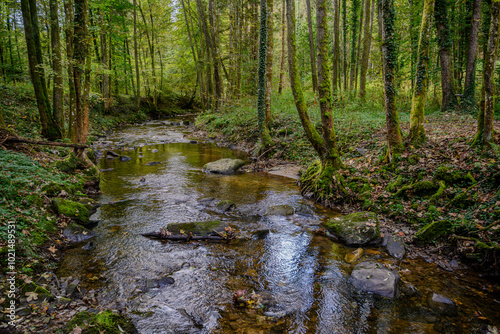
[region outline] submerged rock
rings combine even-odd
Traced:
[[[120,161],[123,162],[125,162],[131,160],[131,159],[130,157],[121,155],[120,157]]]
[[[456,316],[458,313],[458,308],[454,301],[446,297],[436,293],[429,294],[428,303],[430,308],[436,313],[440,315],[451,316]]]
[[[375,262],[362,262],[355,267],[349,280],[356,289],[373,293],[384,297],[391,298],[395,297],[397,295],[398,285],[400,278],[398,274],[390,270]]]
[[[379,226],[379,222],[376,214],[368,212],[359,212],[344,216],[336,217],[328,221],[325,225],[326,229],[344,243],[349,246],[361,246],[378,242],[380,238]]]
[[[202,170],[207,173],[221,174],[228,175],[236,173],[238,169],[245,165],[244,161],[240,159],[234,159],[227,158],[221,159],[216,161],[205,164]]]
[[[63,236],[67,238],[69,242],[74,243],[79,243],[83,241],[88,240],[96,236],[96,234],[82,226],[75,223],[71,223],[64,229],[63,234]]]
[[[355,262],[363,255],[364,251],[362,248],[359,248],[345,255],[345,261],[348,263],[353,263]]]
[[[187,234],[191,233],[194,235],[204,235],[210,233],[214,231],[219,232],[224,232],[225,228],[229,226],[228,224],[218,221],[208,221],[204,222],[197,222],[179,223],[175,223],[167,225],[166,229],[170,232],[174,234]]]
[[[119,154],[118,154],[113,151],[107,151],[106,156],[109,158],[114,158],[119,156]]]
[[[224,212],[234,210],[236,207],[235,203],[229,200],[224,200],[219,202],[215,205],[216,207],[216,208]]]
[[[289,205],[274,205],[276,206],[271,206],[267,208],[265,215],[284,215],[282,216],[293,215],[294,213],[294,208]]]

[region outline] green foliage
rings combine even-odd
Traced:
[[[78,326],[82,329],[81,334],[95,334],[106,333],[113,334],[128,333],[133,334],[138,332],[131,320],[122,315],[120,315],[108,310],[97,313],[93,313],[86,311],[80,312],[73,317],[66,325],[65,330],[66,333],[71,333],[74,328]]]

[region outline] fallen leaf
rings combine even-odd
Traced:
[[[37,300],[38,298],[38,294],[35,292],[26,292],[25,294],[28,298],[27,297],[27,302],[31,301],[32,300]]]
[[[82,333],[82,329],[77,325],[78,326],[75,326],[70,334],[80,334]]]
[[[49,247],[48,250],[53,253],[55,253],[57,250],[57,248],[53,245]]]

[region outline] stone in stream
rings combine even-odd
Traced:
[[[236,207],[235,203],[229,200],[224,200],[219,202],[215,205],[216,207],[216,208],[224,212],[230,211],[235,209]]]
[[[170,232],[174,234],[182,234],[181,231],[183,231],[185,235],[191,233],[194,235],[204,235],[215,231],[218,232],[224,232],[226,227],[230,226],[224,222],[216,221],[207,221],[205,222],[199,222],[177,223],[173,223],[166,226],[166,229]]]
[[[275,205],[267,208],[265,215],[280,215],[284,216],[293,215],[295,210],[294,209],[294,208],[289,205]]]
[[[336,217],[328,221],[325,225],[326,229],[342,242],[349,246],[363,246],[369,244],[375,244],[380,240],[379,221],[376,214],[369,212],[359,212],[344,216]]]
[[[74,221],[86,227],[90,225],[90,212],[87,206],[84,204],[61,198],[54,198],[52,202],[56,212],[60,215],[63,215],[70,218]]]
[[[149,162],[145,164],[148,166],[152,166],[160,164],[160,162],[152,161],[154,162]]]
[[[362,248],[359,248],[345,255],[345,260],[347,263],[351,263],[351,264],[357,261],[363,255],[364,251]]]
[[[440,315],[451,316],[456,316],[458,313],[458,308],[454,301],[446,297],[439,294],[433,292],[433,293],[429,295],[428,302],[429,307],[436,313]]]
[[[349,280],[356,289],[373,293],[384,297],[391,298],[396,297],[398,290],[398,285],[400,278],[398,274],[386,268],[380,264],[375,262],[366,261],[356,265]]]
[[[405,248],[404,243],[400,237],[396,236],[389,236],[387,241],[386,248],[388,253],[393,257],[399,260],[400,260],[404,257],[405,253]]]
[[[75,223],[71,223],[63,230],[63,235],[69,242],[74,243],[79,243],[92,238],[96,236],[96,234],[82,226]]]
[[[216,161],[205,164],[202,170],[206,173],[220,174],[227,175],[235,174],[238,170],[240,168],[245,165],[244,161],[240,159],[234,159],[227,158],[221,159]]]
[[[131,160],[131,158],[127,156],[121,155],[120,157],[120,161],[123,162],[125,162]]]
[[[106,156],[109,158],[114,158],[119,157],[119,154],[115,153],[116,152],[109,150],[111,151],[107,151]]]

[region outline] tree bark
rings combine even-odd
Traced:
[[[371,45],[371,29],[370,25],[371,17],[370,13],[371,5],[371,0],[366,0],[365,3],[365,16],[366,14],[364,28],[363,48],[363,52],[361,64],[360,79],[360,96],[363,100],[366,95],[366,76],[368,68],[369,61],[369,57]]]
[[[266,80],[265,103],[265,119],[267,126],[272,122],[271,107],[272,80],[273,72],[273,59],[274,37],[273,1],[274,0],[267,0],[267,10],[268,14],[267,25],[267,36],[266,59]]]
[[[348,50],[347,45],[348,47],[347,36],[348,32],[347,17],[347,0],[339,0],[342,1],[342,16],[343,46],[343,62],[342,66],[343,70],[343,90],[347,92],[348,82],[347,76],[348,66]]]
[[[268,30],[267,25],[268,21],[267,6],[267,0],[260,0],[260,7],[261,11],[260,18],[260,27],[259,50],[258,84],[258,124],[260,136],[260,142],[261,148],[265,148],[273,144],[270,136],[266,119],[266,90],[267,86],[266,81],[266,71],[267,63],[266,65],[267,51],[267,34]]]
[[[58,15],[58,0],[50,0],[49,4],[50,10],[51,35],[52,59],[52,65],[54,73],[53,84],[53,114],[62,135],[64,127],[63,97],[63,78],[62,73],[60,35],[60,31]]]
[[[85,78],[88,64],[86,62],[88,55],[87,20],[88,5],[87,0],[74,0],[74,7],[75,12],[74,21],[74,52],[73,57],[74,65],[73,76],[75,91],[75,117],[72,141],[75,143],[85,144],[88,132],[88,107],[87,103],[88,97],[88,91],[86,88],[86,82]]]
[[[410,128],[409,141],[414,144],[425,140],[425,130],[423,125],[424,121],[425,105],[425,101],[427,93],[428,85],[429,49],[431,34],[430,27],[434,6],[434,0],[425,0],[424,3],[418,48],[417,63],[415,78],[415,91],[412,98],[412,105],[410,117]]]
[[[61,130],[58,126],[51,112],[50,102],[48,96],[45,78],[45,73],[43,67],[43,59],[38,26],[38,20],[37,9],[35,0],[21,0],[21,6],[25,31],[25,36],[28,54],[30,73],[35,93],[40,119],[42,130],[42,135],[50,140],[58,139],[62,138]]]
[[[469,43],[467,51],[466,72],[465,77],[464,92],[462,101],[464,102],[466,108],[472,108],[475,104],[475,67],[477,50],[478,42],[478,36],[480,19],[481,13],[481,0],[474,0],[473,7],[473,11],[472,15],[470,32],[469,37]]]
[[[351,17],[351,49],[350,70],[350,79],[349,86],[352,91],[354,84],[355,77],[356,55],[356,44],[357,38],[358,16],[359,0],[352,0]]]
[[[285,4],[285,0],[281,0],[283,1],[282,7],[281,38],[281,55],[280,68],[280,72],[278,94],[281,95],[284,87],[284,83],[285,55],[285,43],[286,39],[285,32],[286,23],[285,10],[286,12]]]
[[[333,48],[332,53],[333,53],[332,76],[332,90],[334,102],[337,102],[338,96],[340,76],[339,72],[340,68],[340,54],[341,56],[340,49],[340,0],[334,0],[334,11],[333,32],[334,36],[333,43]]]
[[[108,46],[107,39],[108,35],[106,32],[107,30],[104,17],[105,13],[101,13],[101,29],[100,40],[101,58],[100,60],[103,72],[102,77],[102,97],[104,101],[104,109],[105,113],[109,113],[110,107],[110,96],[109,77],[108,70],[111,70],[108,66]]]
[[[447,14],[448,9],[447,0],[435,0],[435,10],[434,15],[438,38],[439,50],[439,55],[441,71],[441,78],[442,98],[441,111],[452,109],[456,106],[457,102],[453,88],[450,69],[451,69],[450,55],[450,51],[452,43],[449,24]]]
[[[136,82],[137,89],[136,92],[136,101],[137,107],[139,110],[140,106],[140,96],[141,86],[140,82],[139,61],[138,51],[137,36],[137,7],[136,0],[133,0],[133,21],[134,29],[133,27],[134,34],[133,38],[134,42],[134,58],[135,62]]]
[[[306,0],[307,12],[308,32],[310,57],[311,67],[312,82],[313,86],[313,91],[316,92],[318,91],[318,83],[316,63],[316,55],[315,48],[313,31],[312,27],[311,8],[310,0]]]
[[[484,57],[483,85],[482,86],[480,108],[478,118],[477,133],[474,143],[488,146],[492,142],[493,138],[494,102],[494,90],[493,79],[497,52],[500,35],[499,37],[500,2],[496,1],[493,1],[491,7],[491,19],[488,43],[487,51]]]
[[[363,2],[361,2],[360,10],[359,27],[359,31],[357,43],[356,58],[354,76],[354,82],[353,80],[354,85],[352,86],[354,91],[358,90],[357,89],[358,79],[359,66],[361,62],[361,58],[362,34],[364,25],[363,23],[364,13],[364,9]]]
[[[394,154],[402,148],[403,144],[400,125],[399,115],[396,106],[396,97],[395,78],[397,71],[398,62],[397,47],[395,32],[395,21],[396,17],[394,7],[394,0],[378,0],[378,10],[379,32],[382,38],[381,48],[382,54],[384,93],[384,99],[386,119],[387,135],[387,143],[388,145],[385,159],[390,162],[393,160]]]
[[[69,89],[68,100],[68,131],[67,138],[74,138],[74,133],[75,125],[74,127],[75,117],[75,89],[73,77],[74,77],[74,67],[73,63],[74,45],[73,46],[74,36],[73,22],[74,16],[74,7],[73,0],[64,0],[65,22],[65,27],[66,51],[66,55],[68,62],[68,66],[67,70],[68,74],[68,85]]]

